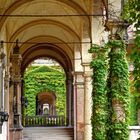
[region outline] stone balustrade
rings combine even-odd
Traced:
[[[129,138],[129,140],[137,140],[137,138],[140,138],[140,126],[129,126],[130,133]]]
[[[37,127],[42,126],[40,127],[45,126],[43,127],[48,126],[64,126],[66,125],[64,116],[54,116],[42,115],[39,115],[35,116],[26,116],[23,120],[23,126],[28,127],[34,127],[32,126]]]

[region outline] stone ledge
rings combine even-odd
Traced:
[[[140,126],[129,126],[129,130],[140,130]]]

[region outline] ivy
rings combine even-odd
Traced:
[[[93,59],[91,63],[91,68],[93,69],[92,84],[93,85],[92,98],[93,103],[92,110],[92,115],[91,119],[92,127],[92,139],[95,140],[128,140],[128,136],[129,110],[129,79],[128,66],[126,58],[126,48],[125,43],[121,40],[109,40],[109,42],[104,46],[100,46],[93,44],[94,45],[90,48],[89,52],[92,53]]]
[[[28,108],[24,110],[25,114],[25,115],[32,116],[36,115],[36,97],[38,93],[46,91],[47,92],[51,91],[55,92],[57,97],[56,100],[56,110],[58,115],[65,115],[66,108],[66,97],[65,93],[66,88],[65,81],[65,75],[63,71],[60,68],[56,67],[58,68],[43,66],[37,67],[31,66],[25,73],[24,78],[25,84],[24,93],[28,100]]]
[[[106,48],[102,48],[96,45],[94,45],[90,48],[89,52],[93,54],[93,60],[91,63],[91,68],[93,69],[93,73],[92,80],[93,78],[92,85],[93,85],[92,98],[93,103],[92,112],[91,122],[92,124],[92,139],[95,140],[105,140],[106,138],[106,132],[107,114],[107,108],[106,110],[107,104],[107,91],[106,87],[107,83],[106,81],[107,77],[107,72],[108,68],[107,61],[107,52]]]
[[[140,28],[140,9],[139,11],[140,7],[140,3],[139,0],[128,0],[125,5],[123,15],[124,20],[128,21],[130,24],[134,24],[134,25],[138,32],[139,29],[140,31],[139,26]]]
[[[128,130],[129,116],[129,79],[128,66],[126,58],[126,48],[125,43],[121,40],[110,40],[107,44],[107,45],[110,49],[109,56],[110,60],[109,61],[109,67],[108,86],[108,96],[109,106],[110,116],[108,119],[109,123],[108,130],[108,140],[128,140],[128,136],[129,134]]]

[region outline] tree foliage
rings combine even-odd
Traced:
[[[134,81],[133,86],[134,84],[135,90],[132,92],[135,93],[134,97],[136,101],[135,104],[137,105],[137,109],[140,108],[140,94],[137,93],[140,93],[140,1],[138,0],[128,0],[126,3],[124,10],[123,17],[126,21],[127,21],[132,25],[135,27],[133,29],[135,34],[134,39],[134,44],[131,50],[130,57],[132,62],[134,66],[133,77],[134,77]],[[134,104],[133,105],[134,107]]]
[[[136,29],[139,30],[140,30],[139,28],[140,26],[140,1],[138,0],[127,0],[127,1],[124,8],[123,18],[131,24],[134,24]]]

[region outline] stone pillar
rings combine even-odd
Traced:
[[[91,126],[90,120],[91,116],[91,103],[92,105],[91,99],[92,87],[90,83],[91,82],[91,78],[89,74],[88,74],[90,70],[90,69],[89,65],[92,59],[92,55],[87,51],[90,49],[91,45],[91,38],[86,25],[84,25],[83,30],[83,38],[82,40],[87,42],[89,43],[83,44],[82,45],[82,65],[84,69],[83,68],[84,72],[83,74],[84,80],[84,117],[83,115],[84,119],[84,140],[91,140],[91,133],[92,135]]]
[[[5,61],[4,63],[5,59],[5,55],[4,52],[3,43],[1,42],[0,48],[1,46],[0,51],[0,112],[4,112],[4,75]],[[2,132],[2,125],[0,125],[0,135]]]
[[[13,130],[13,139],[21,139],[22,133],[21,116],[21,69],[20,71],[21,65],[21,60],[22,60],[21,56],[19,52],[19,48],[17,43],[16,46],[14,49],[13,53],[11,57],[12,68],[11,75],[11,79],[12,83],[11,90],[13,94],[12,100],[12,104],[11,104],[13,108],[12,107],[13,115],[13,124],[11,130],[12,132]]]
[[[4,90],[5,96],[5,100],[4,107],[5,105],[5,110],[8,114],[9,115],[10,115],[9,110],[9,73],[8,75],[9,71],[7,70],[6,69],[4,80],[4,86],[5,92]],[[7,126],[7,140],[9,140],[9,117],[8,119],[8,123],[6,124]],[[7,71],[8,71],[8,72],[7,73]]]
[[[72,126],[73,123],[72,120],[73,122],[72,117],[72,109],[73,105],[72,101],[73,103],[72,99],[73,95],[72,84],[72,80],[71,75],[72,74],[68,73],[68,79],[66,81],[67,94],[66,97],[67,111],[67,117],[68,121],[67,122],[68,126]]]
[[[74,115],[75,113],[75,122],[76,122],[74,126],[75,134],[75,140],[84,140],[84,83],[83,72],[75,72],[74,75],[74,99],[75,111]]]
[[[119,139],[123,134],[127,139],[128,135],[128,125],[127,127],[128,121],[128,114],[126,108],[128,106],[129,102],[129,88],[120,86],[121,85],[120,82],[124,80],[124,76],[125,78],[125,82],[126,86],[129,80],[125,77],[128,77],[127,67],[123,67],[125,68],[120,70],[122,71],[116,74],[116,72],[112,70],[110,73],[110,76],[112,80],[110,82],[111,87],[115,87],[116,83],[117,80],[118,84],[118,85],[120,88],[119,90],[114,92],[112,88],[111,91],[112,97],[111,101],[112,109],[112,113],[111,115],[113,116],[111,122],[112,120],[112,125],[116,126],[117,123],[118,127],[120,123],[122,127],[120,128],[114,127],[114,129],[115,130],[111,131],[117,134],[116,138],[114,136],[114,139]],[[125,32],[128,25],[122,21],[115,21],[109,20],[107,25],[110,30],[111,34],[110,35],[111,40],[119,41],[120,40],[125,36],[126,32]],[[122,46],[118,46],[114,44],[111,47],[111,55],[110,62],[111,60],[111,65],[113,65],[113,67],[118,66],[119,68],[118,64],[115,63],[115,58],[114,60],[113,58],[114,55],[114,59],[119,53],[120,55],[121,53],[120,58],[118,61],[123,62],[123,65],[127,66],[126,57],[125,59],[125,51],[126,47],[122,48]],[[125,97],[125,101],[120,99],[123,97],[119,98],[120,97],[115,95],[116,92],[120,92],[121,95]],[[119,77],[118,75],[122,73],[124,73],[123,77]],[[117,131],[120,131],[120,133],[117,133],[116,130],[117,128]],[[128,95],[127,97],[125,96]],[[113,63],[113,59],[114,61]]]
[[[21,110],[21,78],[20,71],[21,59],[21,55],[19,54],[13,54],[11,59],[12,63],[13,74],[12,78],[13,86],[13,105],[14,119],[14,123],[15,127],[20,128],[21,126],[20,120]]]
[[[3,42],[1,42],[1,44],[0,48],[1,46],[0,51],[0,80],[1,78],[0,86],[0,91],[1,89],[0,94],[1,92],[0,96],[0,100],[1,98],[0,103],[0,111],[4,111],[4,76],[5,62],[5,57],[3,45]]]
[[[92,83],[91,74],[92,74],[89,63],[85,63],[87,64],[83,64],[84,68],[84,86],[85,84],[84,91],[84,103],[85,101],[84,108],[84,126],[85,124],[84,129],[84,140],[92,140],[92,130],[91,123],[92,107]]]

